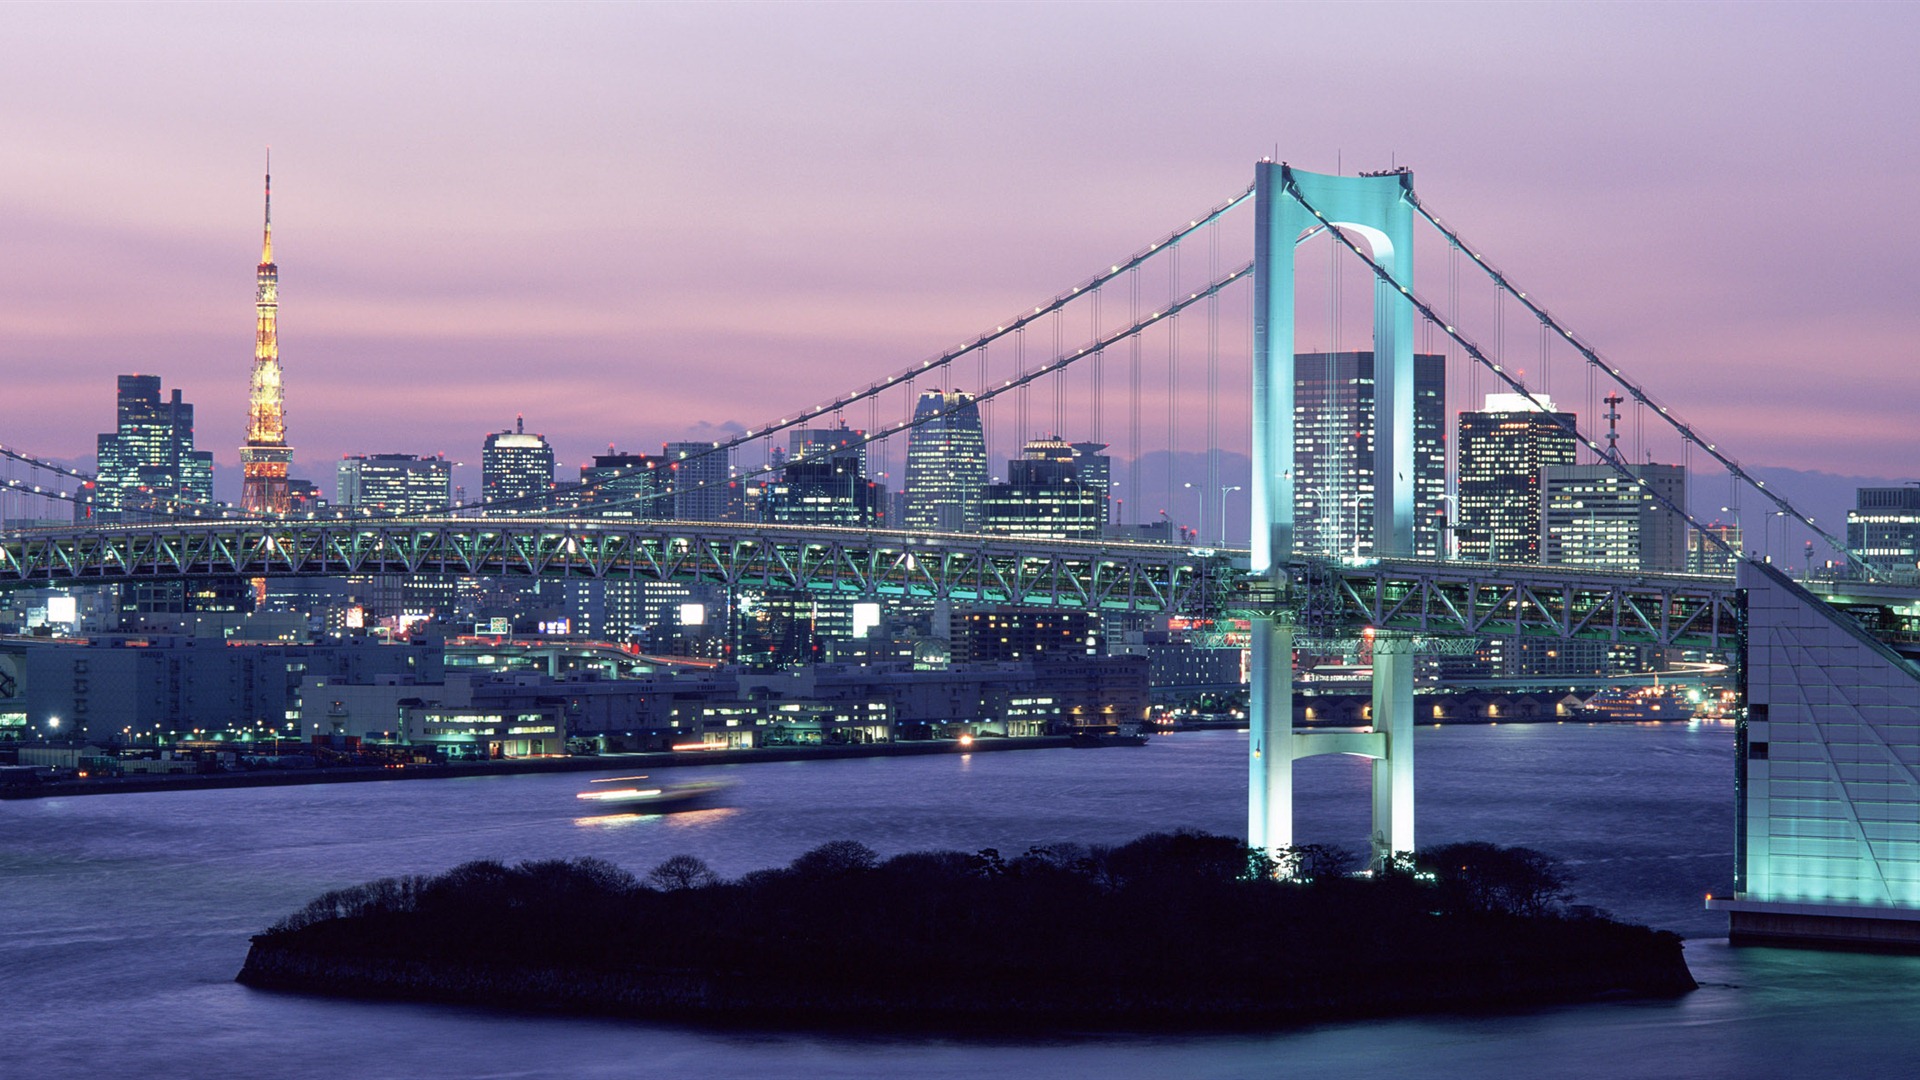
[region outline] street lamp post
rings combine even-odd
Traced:
[[[1221,546],[1226,546],[1228,541],[1227,528],[1227,504],[1226,497],[1228,493],[1243,490],[1242,486],[1238,485],[1222,486],[1220,493],[1220,531],[1218,541]]]

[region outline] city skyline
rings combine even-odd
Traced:
[[[0,224],[13,251],[0,359],[18,379],[0,421],[10,443],[52,457],[84,461],[114,375],[157,371],[199,405],[198,436],[229,480],[244,430],[247,300],[261,144],[280,149],[288,410],[300,444],[295,473],[315,477],[346,453],[442,453],[475,469],[480,437],[526,412],[569,466],[603,447],[716,437],[933,352],[1044,295],[1244,184],[1250,160],[1278,148],[1312,168],[1416,167],[1426,190],[1632,374],[1658,374],[1667,399],[1750,463],[1898,479],[1911,473],[1916,437],[1904,423],[1897,281],[1920,219],[1897,205],[1875,227],[1896,242],[1849,247],[1828,231],[1761,228],[1772,208],[1854,196],[1905,173],[1907,147],[1866,140],[1876,116],[1846,104],[1902,92],[1910,76],[1837,47],[1873,49],[1904,16],[1779,10],[1715,23],[1728,44],[1682,75],[1666,68],[1702,13],[1527,12],[1500,43],[1475,40],[1492,17],[1469,8],[1400,9],[1392,23],[1334,11],[1229,15],[1237,26],[1337,35],[1380,31],[1387,62],[1432,78],[1448,67],[1415,43],[1436,34],[1474,58],[1554,55],[1556,70],[1521,65],[1511,85],[1573,109],[1592,137],[1545,162],[1507,146],[1518,127],[1474,128],[1474,86],[1428,103],[1424,122],[1384,93],[1326,119],[1253,108],[1229,121],[1197,115],[1198,96],[1116,102],[1147,112],[1138,130],[1175,141],[1178,162],[1138,168],[1139,138],[1116,141],[1118,119],[1052,138],[1045,110],[1068,107],[1060,87],[1025,105],[995,93],[972,67],[925,54],[916,31],[934,23],[964,41],[1001,29],[994,17],[958,12],[782,15],[811,62],[853,47],[885,47],[872,86],[786,60],[743,89],[722,80],[777,51],[771,34],[729,38],[740,16],[723,11],[481,13],[453,25],[426,12],[340,14],[302,8],[221,19],[122,10],[110,28],[46,10],[8,13],[13,73],[0,81],[22,107],[1,122],[28,153]],[[589,47],[576,74],[539,61],[531,75],[557,82],[513,109],[451,110],[425,146],[407,133],[464,90],[485,107],[521,82],[483,88],[480,67],[531,27],[540,36],[599,26],[611,44],[671,30],[687,56],[622,67],[615,48]],[[170,33],[197,56],[270,34],[278,41],[271,99],[221,106],[193,124],[152,115],[156,105],[197,101],[230,79],[160,70]],[[677,85],[704,96],[695,127],[670,110],[607,103],[634,136],[608,139],[603,125],[548,124],[596,72],[648,102]],[[356,32],[373,28],[389,43],[428,42],[441,85],[374,50],[363,86],[347,86],[326,65]],[[1190,33],[1169,9],[1129,9],[1087,32],[1114,57],[1134,56],[1151,33]],[[968,116],[945,143],[919,139],[868,95],[881,88],[924,99],[934,118]],[[1287,66],[1182,93],[1282,94],[1323,72],[1309,56]],[[843,151],[809,151],[748,107],[773,86],[796,95],[779,113]],[[1583,95],[1598,86],[1641,108],[1632,122],[1593,117]],[[1778,81],[1779,69],[1834,73],[1846,62],[1846,89]],[[1063,11],[1041,8],[1031,29],[1037,44],[1070,33]],[[340,129],[353,101],[391,108],[387,122]],[[1849,356],[1847,380],[1808,377],[1809,357]],[[116,306],[99,313],[97,266],[116,264]],[[773,160],[784,178],[776,194],[752,179]],[[1690,110],[1653,105],[1691,87]],[[1006,62],[1022,70],[1044,61],[1016,48]],[[995,158],[984,150],[1002,140],[1030,148]],[[1090,60],[1071,63],[1063,80],[1092,77]]]

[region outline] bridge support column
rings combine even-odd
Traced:
[[[1272,853],[1293,844],[1293,784],[1294,738],[1292,696],[1293,625],[1262,614],[1251,619],[1249,723],[1249,847]]]
[[[1372,776],[1373,813],[1372,864],[1377,869],[1395,855],[1414,851],[1414,639],[1409,635],[1378,632],[1373,641],[1372,718],[1374,731],[1384,734],[1385,754],[1374,760]]]

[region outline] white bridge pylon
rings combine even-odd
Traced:
[[[1365,237],[1376,260],[1410,291],[1413,280],[1414,209],[1409,200],[1411,173],[1353,177],[1305,173],[1280,162],[1256,164],[1256,229],[1253,382],[1252,574],[1267,578],[1274,597],[1284,596],[1294,540],[1295,330],[1295,251],[1301,237],[1324,224],[1302,204],[1303,197],[1333,226]],[[1296,732],[1292,722],[1293,626],[1275,604],[1252,617],[1248,845],[1272,853],[1294,842],[1292,772],[1294,759],[1326,753],[1351,753],[1373,758],[1373,863],[1414,850],[1413,761],[1413,640],[1399,635],[1377,634],[1374,645],[1372,730],[1360,732]],[[1377,280],[1374,315],[1374,551],[1377,556],[1413,555],[1413,350],[1414,308],[1402,291]]]

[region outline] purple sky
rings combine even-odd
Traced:
[[[297,470],[329,488],[341,452],[441,452],[472,463],[483,435],[525,413],[569,467],[610,442],[641,451],[710,423],[756,425],[930,354],[1056,292],[1246,185],[1253,160],[1271,152],[1319,172],[1412,164],[1425,200],[1610,356],[1749,463],[1888,477],[1920,475],[1913,326],[1920,273],[1920,70],[1910,60],[1920,9],[1906,5],[1347,5],[1329,7],[1181,6],[7,6],[0,9],[0,443],[80,459],[111,422],[113,376],[157,372],[197,405],[200,442],[230,466],[243,431],[262,144],[274,145],[282,349]]]

